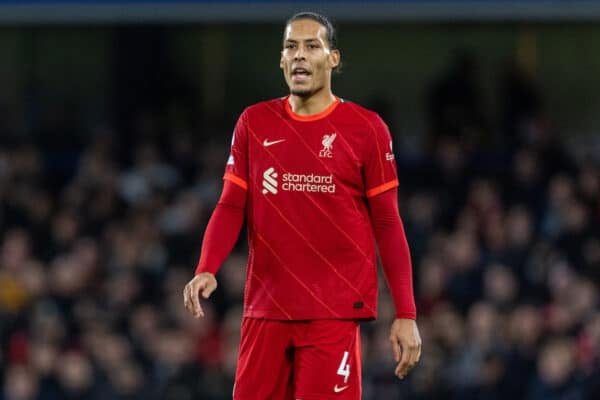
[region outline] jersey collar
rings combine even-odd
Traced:
[[[329,106],[324,110],[318,113],[310,115],[300,115],[295,113],[291,108],[289,101],[289,95],[283,98],[284,102],[286,111],[291,118],[295,120],[304,122],[315,121],[326,117],[334,111],[334,110],[341,101],[339,97],[335,96],[335,101]]]

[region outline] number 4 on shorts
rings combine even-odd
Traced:
[[[346,350],[346,352],[344,352],[342,360],[337,371],[337,374],[343,376],[344,378],[344,383],[347,383],[349,378],[350,372],[350,365],[347,363],[349,354]]]

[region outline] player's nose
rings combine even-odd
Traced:
[[[298,46],[298,47],[294,56],[294,60],[304,60],[305,58],[304,54],[305,54],[303,46]]]

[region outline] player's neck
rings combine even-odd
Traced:
[[[296,114],[304,116],[309,116],[323,112],[337,100],[336,98],[330,90],[323,90],[308,97],[302,97],[291,94],[288,99],[292,111]]]

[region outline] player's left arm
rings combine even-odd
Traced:
[[[387,282],[396,308],[396,318],[391,326],[390,339],[397,364],[395,374],[402,380],[420,359],[422,343],[416,321],[416,310],[412,280],[412,269],[409,249],[400,215],[398,209],[398,191],[396,187],[368,198],[374,232]]]

